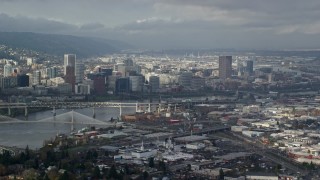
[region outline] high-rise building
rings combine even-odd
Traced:
[[[253,75],[253,61],[251,60],[249,60],[245,63],[247,63],[246,68],[246,70],[249,75]]]
[[[97,95],[105,95],[106,93],[106,86],[105,81],[106,83],[106,78],[103,76],[101,76],[97,75],[93,77],[93,81],[94,93]]]
[[[219,56],[219,75],[220,79],[224,79],[231,78],[232,72],[232,56]]]
[[[74,82],[78,83],[82,83],[83,79],[84,79],[84,75],[85,67],[83,63],[76,63],[75,66],[75,71],[76,81]]]
[[[25,74],[21,74],[23,75],[17,75],[17,86],[20,87],[28,87],[29,85],[29,76]]]
[[[151,92],[158,92],[160,87],[160,78],[157,76],[150,76],[149,79],[149,83],[151,90]]]
[[[65,79],[65,83],[67,83],[71,84],[72,88],[72,92],[74,92],[75,87],[75,83],[76,79],[74,69],[75,71],[75,68],[71,66],[67,65],[69,66],[66,66],[66,72]]]
[[[0,89],[3,90],[9,88],[13,88],[17,86],[17,77],[0,77]]]
[[[56,78],[58,73],[57,67],[49,67],[51,68],[46,68],[46,77],[50,79],[52,78]]]
[[[130,82],[130,88],[132,92],[142,92],[144,83],[144,76],[140,75],[141,76],[129,76]]]
[[[4,77],[7,77],[12,76],[13,68],[11,64],[6,64],[4,67]]]
[[[123,77],[116,80],[116,87],[115,92],[116,94],[123,93],[129,93],[130,91],[130,82],[129,77]]]
[[[193,74],[192,72],[182,72],[179,78],[179,84],[184,87],[190,87],[191,85],[191,81]]]
[[[41,83],[41,71],[38,70],[33,72],[33,77],[32,75],[33,79],[33,85],[40,85]]]
[[[65,54],[64,57],[64,73],[66,76],[66,72],[67,66],[69,66],[73,67],[75,73],[76,56],[75,54]]]

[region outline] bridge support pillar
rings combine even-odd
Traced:
[[[29,116],[28,115],[28,109],[29,108],[25,107],[25,117]]]
[[[138,103],[136,103],[136,112],[138,112]]]
[[[160,114],[161,110],[161,103],[159,103],[158,110],[158,114]]]
[[[12,115],[11,110],[10,106],[9,108],[8,106],[8,116],[11,116]]]
[[[95,120],[96,115],[94,106],[93,108],[93,117]]]
[[[56,110],[54,106],[53,108],[53,112],[52,110],[53,116],[56,116]]]
[[[71,132],[75,130],[74,127],[74,110],[72,110],[71,124]]]

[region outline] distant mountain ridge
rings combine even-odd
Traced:
[[[114,40],[98,39],[100,38],[83,37],[68,35],[46,34],[35,33],[27,32],[0,32],[0,44],[15,48],[23,48],[54,55],[60,56],[66,53],[72,53],[77,54],[78,57],[86,57],[102,55],[118,52],[127,49],[131,48],[131,46],[123,42]]]

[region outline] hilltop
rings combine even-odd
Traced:
[[[131,46],[125,43],[120,41],[101,39],[97,38],[85,37],[81,37],[69,35],[45,34],[26,32],[0,32],[0,44],[5,45],[9,47],[15,48],[26,49],[44,53],[48,54],[62,56],[60,54],[71,53],[77,54],[78,57],[87,57],[108,54],[118,52],[130,48]]]

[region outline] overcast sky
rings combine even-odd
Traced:
[[[0,0],[0,31],[14,31],[65,34],[84,36],[92,36],[125,41],[137,47],[158,49],[183,48],[217,48],[256,49],[320,49],[320,0],[314,0],[188,0]]]

